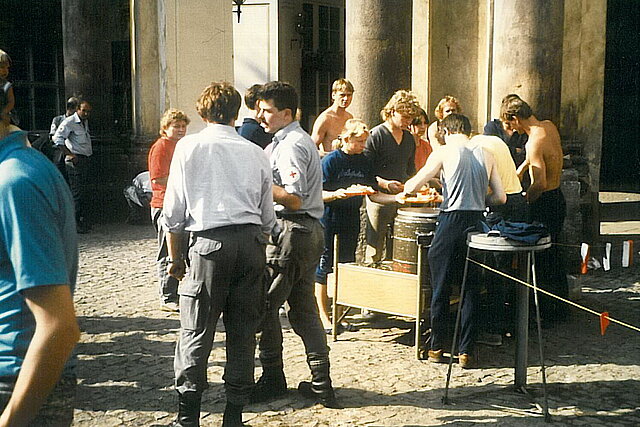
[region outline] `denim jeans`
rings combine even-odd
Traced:
[[[357,247],[359,232],[359,224],[354,225],[338,223],[334,221],[324,221],[324,249],[317,268],[315,282],[322,284],[327,284],[327,275],[333,271],[334,249],[334,238],[337,234],[339,238],[339,262],[344,263],[355,261],[355,252]]]
[[[540,222],[546,226],[549,231],[553,246],[535,255],[538,286],[563,298],[568,298],[568,284],[566,276],[566,265],[563,252],[557,245],[566,214],[566,203],[562,191],[559,188],[542,193],[537,200],[529,205],[530,220]],[[568,307],[565,303],[544,295],[540,295],[540,308],[542,317],[551,320],[562,320],[568,313]]]
[[[389,226],[392,225],[397,214],[397,207],[394,205],[384,205],[373,201],[367,197],[366,202],[367,221],[366,238],[367,244],[365,261],[368,263],[375,263],[384,260],[385,256],[385,245],[389,243],[386,238]]]

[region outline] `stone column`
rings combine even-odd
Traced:
[[[600,232],[599,196],[601,159],[606,150],[603,143],[605,61],[606,39],[603,35],[607,28],[607,2],[595,2],[588,0],[565,0],[565,10],[562,81],[562,119],[559,125],[560,133],[571,160],[580,173],[580,206],[583,216],[583,231],[567,235],[575,236],[575,240],[582,239],[597,239]]]
[[[129,150],[129,169],[132,176],[138,171],[147,169],[147,157],[150,146],[158,136],[159,123],[164,109],[166,62],[163,48],[165,43],[164,7],[165,1],[129,0],[129,12],[131,59],[132,138]]]
[[[429,14],[430,2],[422,0],[413,0],[412,25],[412,89],[418,98],[423,107],[428,111],[429,89],[429,33],[430,19]]]
[[[549,119],[557,123],[560,117],[564,5],[564,0],[495,0],[492,92],[492,116],[498,118],[501,98],[510,93],[516,93],[529,103],[538,119]]]
[[[158,14],[164,2],[153,2],[137,0],[130,0],[130,22],[132,65],[132,88],[133,128],[136,141],[148,146],[149,140],[154,139],[157,135],[160,120],[164,107],[164,101],[161,88],[164,88],[164,80],[161,76],[161,69],[166,72],[166,61],[162,60],[164,51],[161,47],[164,43],[165,37],[164,24],[164,13]]]
[[[112,84],[111,65],[111,48],[109,34],[113,29],[110,25],[112,2],[104,0],[88,2],[81,0],[62,0],[63,53],[64,61],[65,96],[80,95],[91,103],[93,108],[90,124],[93,135],[101,135],[109,133],[112,120],[112,101],[110,89]]]
[[[354,116],[362,119],[371,127],[381,122],[380,111],[395,91],[399,89],[409,89],[411,85],[411,44],[412,30],[411,26],[412,0],[394,0],[392,7],[387,0],[346,0],[346,77],[354,84],[355,92],[353,103],[350,109]]]
[[[89,101],[93,107],[89,122],[92,138],[93,152],[90,177],[88,184],[90,194],[94,195],[87,209],[88,215],[94,222],[106,222],[126,215],[126,204],[122,196],[122,188],[130,182],[133,176],[128,174],[127,140],[116,135],[113,110],[113,79],[112,48],[115,42],[126,41],[127,15],[126,0],[61,0],[65,90],[65,96],[79,95]]]

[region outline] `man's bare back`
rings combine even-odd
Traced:
[[[559,187],[563,163],[563,154],[560,137],[556,126],[549,120],[539,121],[533,116],[528,120],[529,124],[527,132],[529,137],[526,147],[526,161],[531,179],[531,185],[527,191],[527,197],[530,202],[535,201],[544,192],[553,190]]]
[[[342,131],[347,120],[353,118],[353,115],[345,110],[333,105],[320,114],[314,123],[311,137],[318,146],[321,147],[321,151],[328,152],[332,151],[332,141],[338,137]]]

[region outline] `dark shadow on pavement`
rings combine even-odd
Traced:
[[[455,388],[455,381],[449,391],[449,405],[442,403],[444,392],[442,388],[401,393],[391,396],[354,388],[337,388],[336,394],[341,404],[346,408],[361,408],[377,406],[407,406],[445,410],[449,409],[458,413],[469,411],[469,415],[455,415],[438,417],[442,424],[453,425],[484,425],[488,423],[508,426],[525,424],[546,425],[537,406],[542,404],[542,393],[541,384],[532,384],[527,387],[529,395],[516,391],[513,387],[493,384],[470,387]],[[604,425],[618,423],[622,425],[637,425],[640,420],[640,410],[636,397],[640,391],[640,381],[628,380],[624,381],[605,381],[574,383],[547,383],[548,400],[553,422],[580,422],[580,417],[589,417],[590,422],[598,420]],[[307,407],[314,404],[298,395],[296,391],[290,390],[286,396],[274,402],[247,406],[248,411],[262,412],[270,410],[277,411],[289,407]],[[496,410],[504,415],[498,416],[477,415],[478,411]],[[585,401],[592,402],[594,406],[585,406]],[[216,410],[222,410],[221,406],[215,405]]]

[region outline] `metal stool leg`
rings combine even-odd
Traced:
[[[543,388],[543,397],[544,401],[543,410],[545,421],[550,422],[551,420],[548,407],[547,391],[546,386],[546,375],[544,357],[542,334],[540,314],[539,303],[537,288],[537,281],[535,265],[535,253],[531,252],[531,257],[532,259],[531,268],[533,279],[534,295],[534,299],[536,310],[536,317],[540,357]]]
[[[337,341],[338,330],[338,326],[341,320],[337,318],[337,306],[339,287],[339,270],[338,266],[339,262],[339,239],[337,233],[334,237],[334,249],[333,270],[334,276],[333,293],[332,316],[332,334],[331,332],[332,341]]]
[[[422,251],[420,246],[418,246],[417,269],[417,281],[416,304],[415,332],[414,338],[414,342],[416,359],[420,360],[421,352],[421,336],[420,325],[422,317],[423,306],[422,305],[421,290],[421,286],[423,277],[422,256]]]
[[[522,286],[517,286],[517,304],[516,349],[515,377],[514,382],[516,390],[519,390],[526,385],[527,377],[528,353],[528,333],[529,311],[529,288]],[[526,273],[526,282],[530,283],[531,263],[531,252],[527,252]]]
[[[460,291],[460,296],[459,300],[457,313],[456,318],[449,362],[446,380],[445,393],[443,399],[443,404],[448,404],[448,393],[451,375],[452,371],[453,359],[457,342],[461,316],[461,310],[463,302],[465,287],[467,278],[468,268],[468,262],[471,248],[468,246],[465,261],[465,265],[463,274],[463,278]]]

